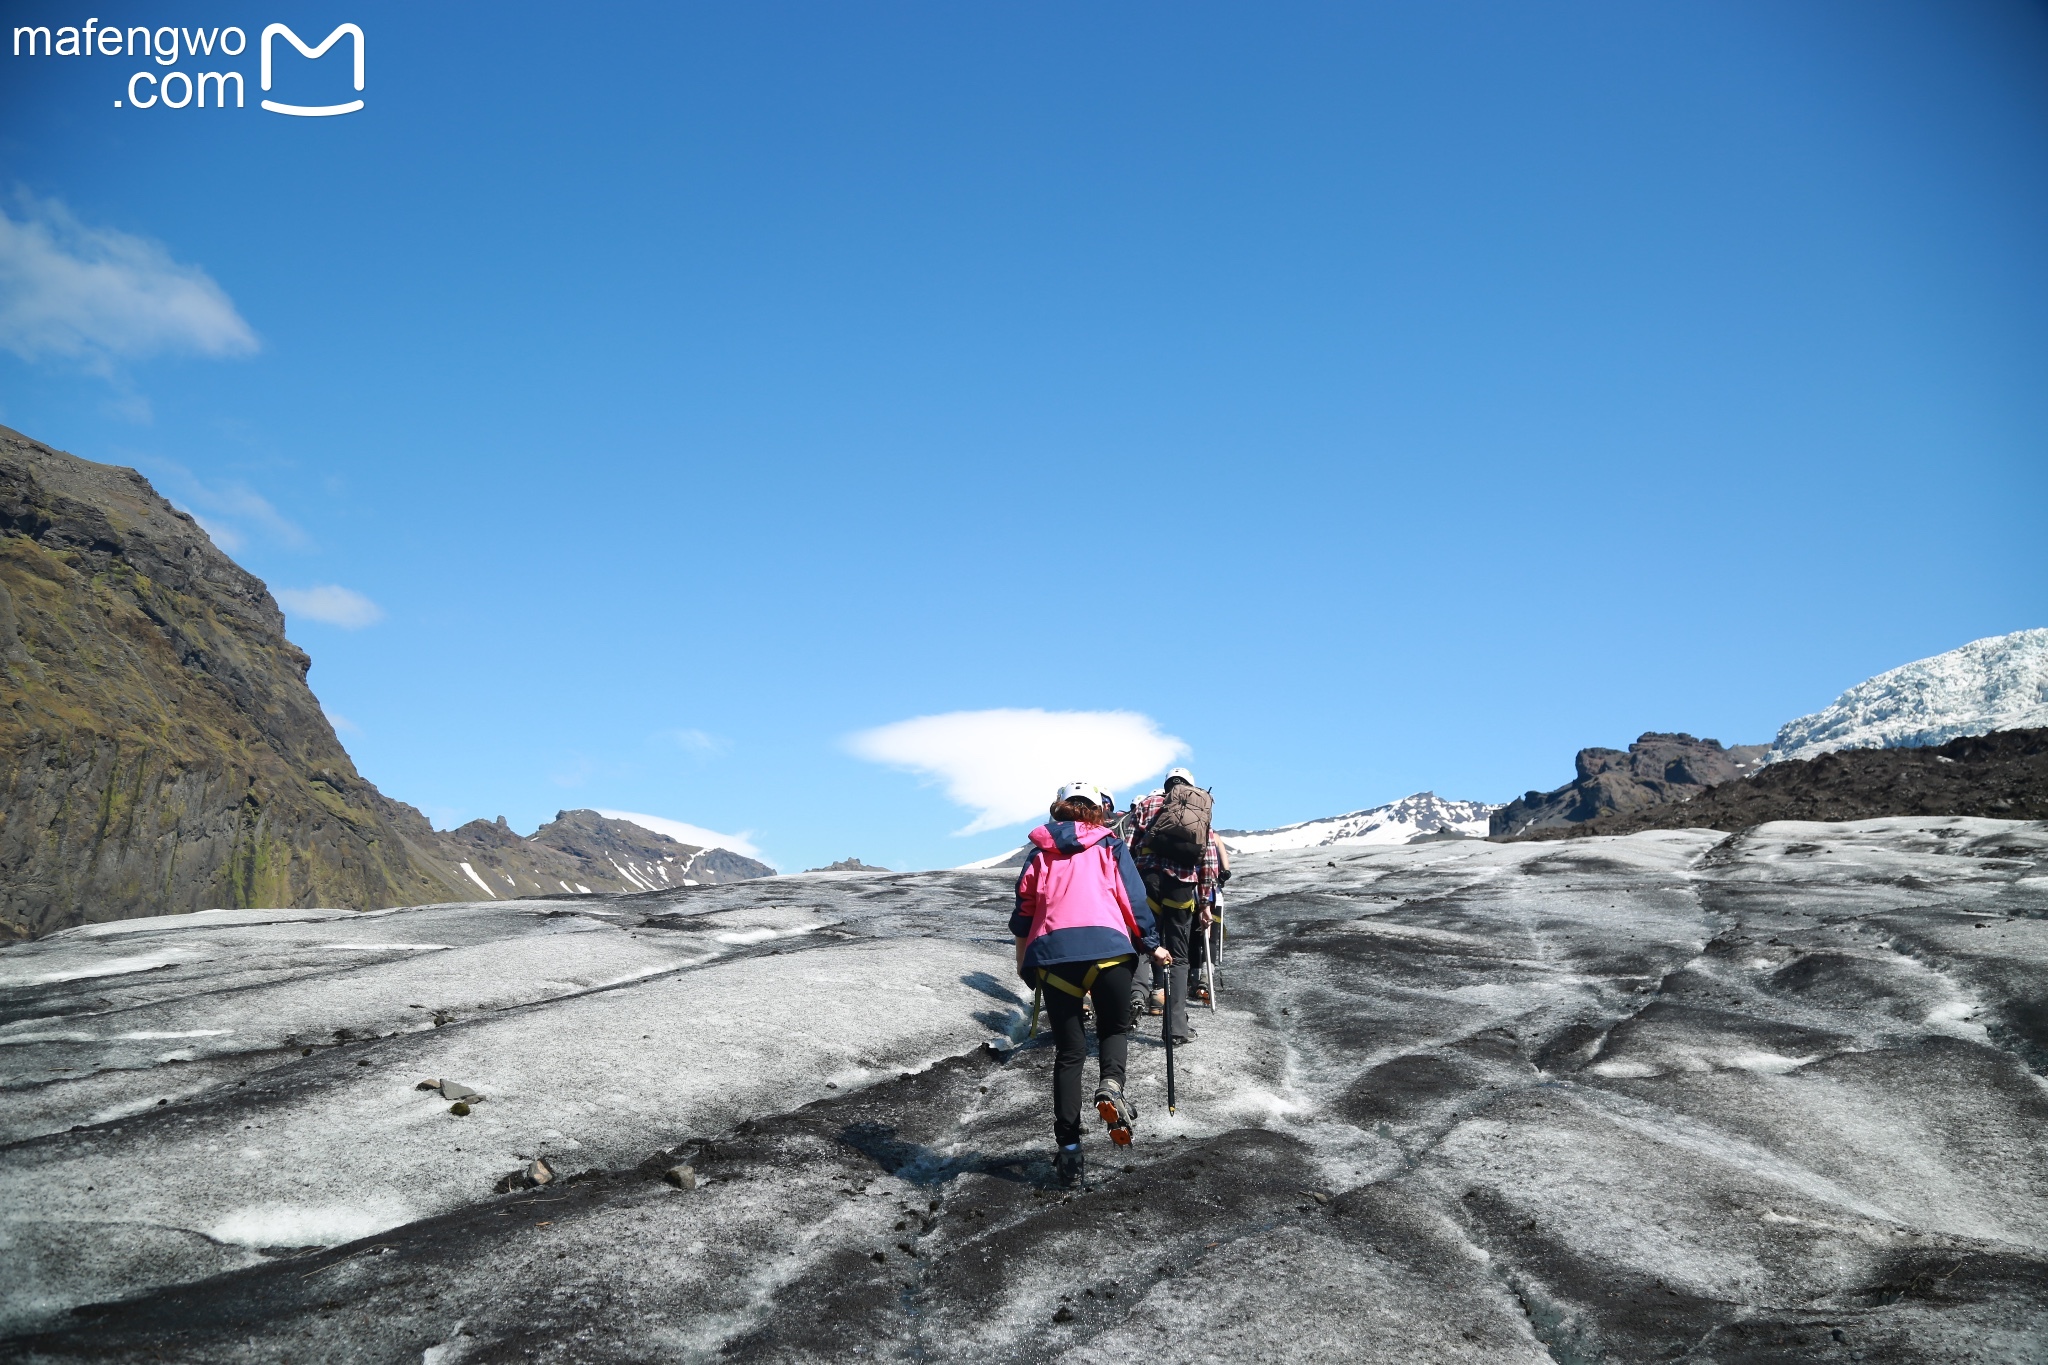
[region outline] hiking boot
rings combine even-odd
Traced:
[[[1127,1099],[1119,1082],[1111,1080],[1102,1082],[1095,1095],[1095,1104],[1099,1114],[1105,1123],[1113,1143],[1119,1146],[1129,1145],[1136,1114],[1135,1106]]]
[[[1199,1035],[1191,1024],[1183,1031],[1174,1033],[1173,1040],[1176,1046],[1188,1043],[1196,1039]]]
[[[1062,1147],[1056,1150],[1054,1161],[1054,1174],[1061,1187],[1072,1189],[1082,1185],[1084,1173],[1084,1164],[1081,1150],[1078,1146],[1071,1148]]]

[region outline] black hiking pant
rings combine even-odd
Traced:
[[[1195,927],[1196,887],[1158,871],[1148,871],[1143,874],[1149,904],[1159,928],[1161,943],[1173,956],[1173,965],[1167,971],[1167,1004],[1166,1027],[1175,1036],[1188,1037],[1188,966],[1190,959],[1190,943]]]
[[[1081,1095],[1087,1048],[1080,992],[1092,995],[1098,1040],[1100,1078],[1103,1082],[1114,1081],[1121,1086],[1125,1080],[1131,1019],[1129,1008],[1132,962],[1126,959],[1104,968],[1092,962],[1061,963],[1043,969],[1048,979],[1041,981],[1044,1004],[1056,1046],[1054,1073],[1055,1130],[1057,1142],[1063,1146],[1079,1142],[1081,1135]],[[1063,983],[1074,988],[1074,992],[1061,988]]]

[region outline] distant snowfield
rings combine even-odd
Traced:
[[[1488,833],[1489,817],[1498,806],[1481,802],[1445,800],[1429,792],[1421,792],[1378,807],[1271,829],[1250,831],[1219,829],[1216,835],[1233,855],[1274,852],[1329,846],[1360,846],[1406,844],[1420,835],[1445,832],[1483,839]],[[1028,844],[954,869],[960,871],[1021,867],[1030,848]]]
[[[1790,1359],[1773,1342],[1885,1360],[2036,1362],[2048,1329],[2048,1051],[2037,1002],[2048,968],[2048,825],[1927,818],[1765,826],[1734,839],[1700,829],[1546,844],[1319,845],[1247,859],[1234,883],[1220,1010],[1197,1010],[1198,1040],[1176,1053],[1179,1113],[1169,1118],[1156,1020],[1144,1020],[1131,1055],[1139,1141],[1114,1153],[1094,1128],[1091,1190],[1069,1197],[1049,1180],[1049,1047],[990,1052],[990,1037],[1021,1038],[1029,1000],[1011,971],[1005,872],[786,877],[628,898],[496,902],[377,912],[227,912],[87,927],[0,954],[0,1339],[25,1359],[484,1360],[924,1359],[1510,1361],[1666,1358],[1673,1343],[1721,1342],[1712,1359]],[[538,1155],[575,1181],[499,1196],[492,1184]],[[484,1095],[463,1118],[425,1080],[454,1079]],[[685,1194],[658,1177],[682,1160],[702,1182]]]
[[[2048,726],[2048,627],[1974,641],[1955,650],[1889,670],[1849,689],[1824,710],[1788,723],[1778,732],[1769,760],[1807,759],[1841,749],[1934,746],[1959,737],[1985,734],[1995,730]]]
[[[1488,834],[1489,817],[1498,806],[1480,802],[1444,800],[1429,792],[1422,792],[1379,807],[1262,831],[1218,830],[1218,836],[1232,854],[1248,854],[1331,846],[1359,846],[1404,844],[1422,834],[1446,832],[1481,838]]]

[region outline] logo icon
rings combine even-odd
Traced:
[[[273,38],[281,35],[304,57],[315,61],[324,55],[345,35],[353,39],[353,73],[355,90],[363,91],[365,83],[363,30],[355,23],[342,23],[316,47],[309,47],[284,23],[271,23],[263,31],[261,36],[260,87],[267,92],[272,88],[272,64]],[[304,117],[321,117],[347,114],[363,109],[364,101],[359,98],[345,103],[315,106],[289,104],[265,98],[261,102],[261,108],[276,113]]]

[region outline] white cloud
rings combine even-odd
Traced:
[[[660,733],[679,747],[696,754],[710,756],[724,752],[728,746],[727,741],[699,729],[685,728],[664,731]]]
[[[294,615],[348,629],[359,629],[376,623],[384,618],[383,610],[367,597],[346,588],[334,585],[322,585],[304,589],[278,588],[273,591],[281,606]]]
[[[187,512],[221,551],[233,555],[245,548],[247,542],[238,529],[231,525],[195,511],[189,507],[179,507],[178,510]]]
[[[142,453],[127,455],[137,467],[148,473],[178,508],[190,514],[224,552],[237,553],[250,542],[246,531],[252,525],[271,541],[296,549],[306,547],[311,541],[303,529],[282,514],[268,499],[237,480],[209,484],[183,465]]]
[[[735,834],[718,833],[695,825],[658,816],[620,810],[600,809],[597,813],[607,818],[630,822],[648,830],[668,836],[684,843],[706,848],[720,848],[751,858],[761,859],[760,849],[750,839],[751,831]]]
[[[21,195],[17,202],[18,218],[0,210],[0,345],[31,362],[49,356],[81,360],[104,372],[112,360],[174,351],[224,357],[256,351],[257,337],[219,285],[201,268],[175,262],[161,244],[112,228],[86,228],[59,202]]]
[[[977,812],[975,819],[956,834],[971,835],[1042,817],[1059,786],[1074,779],[1096,782],[1127,798],[1131,787],[1155,775],[1190,750],[1181,739],[1161,733],[1153,719],[1133,712],[1052,712],[1036,709],[999,709],[919,717],[849,736],[847,746],[858,757],[919,773],[942,784],[948,798]]]

